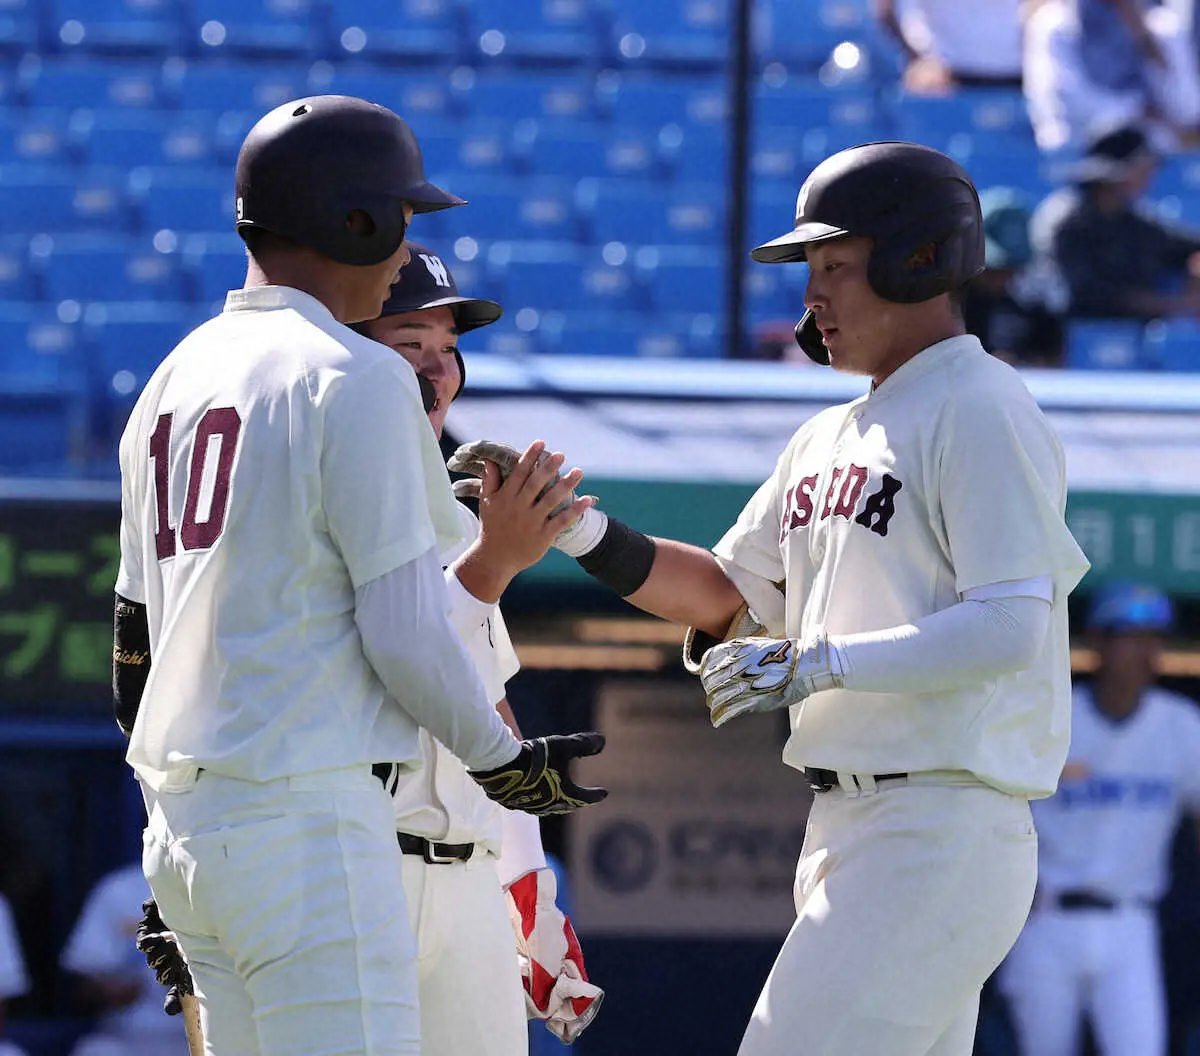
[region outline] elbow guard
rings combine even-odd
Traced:
[[[132,733],[150,667],[150,645],[146,605],[128,600],[118,594],[115,598],[114,615],[114,640],[112,685],[114,714],[118,725],[127,736]]]

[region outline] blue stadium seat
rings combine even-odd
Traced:
[[[268,64],[199,63],[189,62],[172,67],[166,79],[166,90],[183,110],[214,112],[245,111],[256,115],[255,119],[279,104],[308,95],[306,73],[299,67]]]
[[[28,106],[69,109],[109,107],[124,108],[145,108],[157,105],[160,97],[160,74],[157,66],[141,63],[91,61],[82,59],[45,60],[28,55],[18,71],[19,90]]]
[[[675,179],[692,183],[728,183],[730,156],[725,137],[711,130],[692,127],[675,135],[675,128],[664,129],[658,140],[665,164],[669,166]]]
[[[1200,323],[1192,319],[1182,318],[1156,321],[1148,324],[1145,334],[1145,352],[1147,361],[1159,369],[1170,372],[1200,372]]]
[[[725,260],[717,255],[702,255],[663,249],[648,260],[644,252],[636,257],[638,271],[642,273],[650,292],[650,300],[654,311],[720,314],[726,301]]]
[[[588,81],[575,76],[526,72],[520,76],[486,73],[477,76],[464,95],[466,109],[472,118],[513,122],[523,118],[548,118],[568,120],[581,120],[591,118],[593,111],[593,89]]]
[[[69,161],[68,112],[61,110],[23,110],[7,107],[0,110],[0,164],[27,162],[32,163],[52,163]]]
[[[1043,158],[1034,145],[1016,141],[990,140],[987,136],[962,133],[952,138],[948,144],[949,153],[967,169],[977,187],[1002,186],[1014,187],[1024,191],[1035,202],[1049,194],[1060,183],[1051,178]]]
[[[129,177],[129,192],[133,205],[139,230],[151,235],[163,229],[178,232],[203,232],[229,230],[234,222],[234,189],[231,174],[223,170],[180,168],[140,168],[132,171]]]
[[[672,315],[657,313],[603,313],[591,311],[573,311],[554,315],[546,320],[536,333],[540,351],[553,354],[654,358],[717,358],[721,353],[721,336],[714,315],[707,313]]]
[[[86,427],[85,385],[76,327],[59,320],[52,309],[26,304],[0,304],[0,472],[43,472],[63,464],[73,449],[79,446]]]
[[[723,131],[728,111],[727,91],[723,78],[715,78],[682,80],[678,78],[662,79],[624,77],[603,83],[599,95],[603,112],[619,125],[657,129],[668,124],[677,124],[686,129],[690,125]]]
[[[25,236],[8,236],[0,239],[0,302],[26,302],[34,300],[37,295],[37,281],[29,260],[29,238]]]
[[[817,0],[807,3],[796,0],[758,0],[753,13],[752,36],[754,50],[763,62],[780,61],[811,69],[823,63],[838,44],[844,41],[858,41],[868,37],[871,29],[871,17],[866,0]]]
[[[432,72],[350,65],[318,64],[310,74],[307,90],[315,94],[337,94],[357,96],[385,105],[404,116],[420,132],[431,131],[437,127],[433,120],[459,114],[462,110],[461,92],[456,86],[456,81],[449,70]]]
[[[579,183],[577,200],[592,243],[598,245],[613,241],[640,244],[682,244],[718,246],[724,231],[725,196],[721,184],[680,185],[667,190],[660,186],[633,181],[590,180]]]
[[[640,130],[619,128],[604,124],[581,122],[538,121],[531,119],[519,122],[514,129],[511,147],[513,163],[519,172],[539,175],[580,178],[608,175],[626,177],[651,177],[660,174],[658,138],[654,133]]]
[[[147,54],[177,54],[182,46],[182,6],[172,0],[53,0],[50,16],[53,30],[64,50],[88,52]]]
[[[753,121],[757,127],[768,127],[775,130],[790,129],[789,139],[797,140],[808,130],[813,128],[844,129],[847,136],[859,136],[858,143],[875,137],[881,129],[883,117],[872,93],[857,89],[827,89],[807,79],[788,77],[781,83],[770,83],[761,79],[754,87],[752,106]]]
[[[503,4],[472,3],[467,6],[468,38],[471,50],[479,57],[529,63],[549,62],[579,64],[601,54],[595,0],[506,0]]]
[[[417,130],[425,167],[428,172],[453,171],[495,173],[504,173],[508,160],[508,139],[503,130],[493,125],[483,124],[464,126],[455,122],[447,123],[437,122]]]
[[[73,152],[89,164],[131,167],[142,165],[208,165],[216,162],[213,119],[210,114],[145,111],[80,110],[71,115],[69,134]]]
[[[192,0],[188,7],[190,36],[194,46],[203,54],[239,54],[281,57],[303,57],[313,53],[316,34],[312,0]]]
[[[600,256],[593,254],[585,262],[581,275],[582,297],[578,302],[600,312],[632,309],[638,305],[640,299],[633,272],[632,263],[623,258],[620,263],[606,261]]]
[[[1032,146],[1034,140],[1023,96],[1019,90],[993,89],[959,89],[954,94],[943,97],[929,97],[902,95],[895,100],[894,117],[898,138],[914,141],[943,150],[947,149],[953,136],[963,132],[975,134],[997,149],[1001,142]]]
[[[456,174],[445,179],[444,186],[470,201],[470,216],[454,217],[454,210],[420,216],[416,219],[414,237],[427,237],[440,242],[453,234],[469,234],[472,238],[489,239],[572,242],[577,234],[574,202],[568,186],[549,181],[518,182],[473,178],[469,174]]]
[[[101,391],[107,391],[114,397],[125,398],[140,391],[159,363],[198,322],[194,306],[182,304],[134,302],[130,303],[90,303],[83,313],[82,330],[91,376]]]
[[[573,245],[554,242],[501,243],[490,246],[487,267],[503,285],[503,302],[507,313],[515,319],[522,309],[534,309],[540,312],[569,310],[579,303],[583,272],[583,253]]]
[[[149,242],[126,237],[97,234],[83,235],[43,236],[34,240],[31,249],[31,264],[39,274],[43,298],[52,301],[131,301],[142,300],[177,301],[183,296],[177,256],[174,252],[160,252]]]
[[[335,55],[353,55],[370,59],[375,57],[416,58],[445,60],[458,58],[460,50],[456,4],[451,0],[329,0],[330,52]]]
[[[744,274],[743,291],[745,299],[746,322],[750,324],[779,319],[799,319],[803,311],[803,307],[793,288],[785,280],[785,273],[788,269],[777,267],[759,267],[749,266]]]
[[[37,0],[6,0],[0,11],[0,51],[20,54],[36,47],[38,40],[38,13],[40,6]]]
[[[1142,370],[1150,366],[1143,350],[1142,325],[1136,321],[1121,319],[1106,320],[1073,320],[1068,325],[1066,355],[1066,366],[1073,369],[1094,370]]]
[[[244,241],[234,232],[189,235],[182,242],[181,259],[186,295],[189,299],[214,309],[223,304],[227,291],[243,287],[247,269],[247,259]]]
[[[627,63],[674,67],[716,67],[723,64],[729,52],[729,43],[732,38],[729,10],[731,5],[723,0],[658,0],[648,3],[643,0],[609,0],[608,6],[611,13],[610,44],[613,57]]]
[[[98,229],[121,229],[126,226],[127,214],[121,170],[85,170],[79,174],[64,167],[0,165],[0,199],[5,202],[7,228],[11,232],[55,232]]]

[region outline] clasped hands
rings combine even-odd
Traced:
[[[842,674],[837,655],[824,633],[802,639],[779,639],[761,636],[736,637],[710,648],[703,656],[699,675],[704,687],[712,725],[718,728],[740,715],[786,708],[819,691],[842,687]]]

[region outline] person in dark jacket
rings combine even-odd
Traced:
[[[1141,130],[1128,126],[1095,139],[1073,172],[1073,183],[1052,193],[1036,209],[1030,230],[1036,252],[1052,264],[1066,286],[1071,316],[1150,319],[1200,313],[1200,231],[1174,227],[1153,216],[1139,201],[1157,171],[1159,159]]]

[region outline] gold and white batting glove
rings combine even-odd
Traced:
[[[502,441],[480,440],[460,445],[447,461],[447,468],[452,472],[469,474],[477,479],[456,480],[452,488],[458,498],[480,498],[485,461],[491,461],[499,470],[502,482],[510,475],[523,452]],[[589,507],[584,514],[555,537],[553,546],[572,557],[580,557],[591,551],[602,539],[608,524],[608,516],[595,507]],[[578,498],[573,490],[549,515],[554,516],[570,507]],[[547,490],[557,483],[562,474],[557,474],[546,486]],[[545,452],[539,457],[539,463],[550,455]]]
[[[843,686],[843,675],[840,659],[822,632],[804,640],[751,636],[731,639],[707,650],[701,664],[700,677],[705,689],[712,725],[717,728],[743,714],[776,710],[788,707],[817,692]]]

